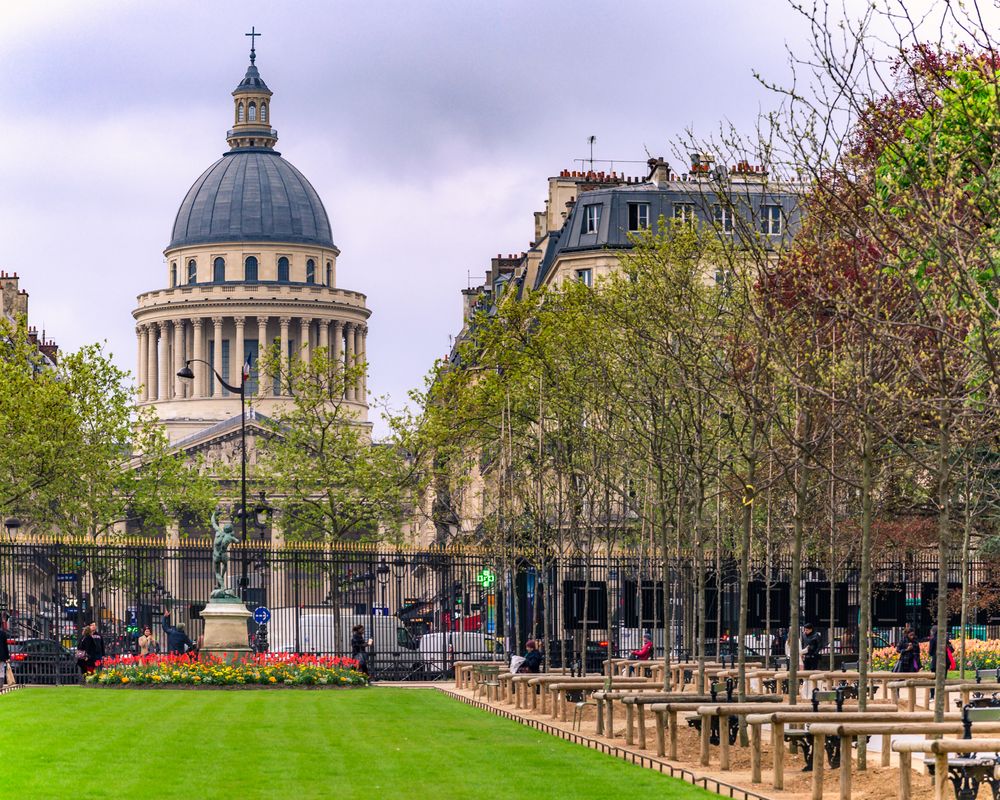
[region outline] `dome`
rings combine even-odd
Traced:
[[[177,213],[168,250],[184,246],[233,241],[294,243],[333,248],[332,232],[326,211],[316,191],[303,175],[275,151],[267,148],[232,150],[208,168],[189,189]]]

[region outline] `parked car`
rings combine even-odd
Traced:
[[[57,685],[80,682],[80,674],[77,666],[75,654],[56,641],[47,639],[33,638],[9,641],[13,673],[19,683]]]

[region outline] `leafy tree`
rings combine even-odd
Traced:
[[[275,353],[265,357],[264,371],[280,374],[283,391],[293,397],[290,405],[276,416],[274,436],[257,437],[258,453],[253,479],[266,486],[282,516],[284,532],[290,538],[331,542],[351,538],[369,539],[398,538],[424,473],[415,425],[405,414],[391,417],[392,434],[387,441],[372,443],[369,426],[359,421],[352,405],[344,399],[344,383],[361,379],[363,365],[347,366],[334,360],[325,348],[316,348],[307,360],[294,358],[281,369]]]

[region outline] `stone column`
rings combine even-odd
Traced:
[[[367,355],[367,324],[361,328],[361,341],[360,345],[361,359],[364,369],[360,379],[360,392],[359,401],[363,403],[367,403],[367,372],[368,368]]]
[[[148,341],[148,327],[144,324],[136,326],[138,342],[138,353],[136,375],[136,380],[139,399],[141,402],[147,400]]]
[[[289,317],[279,317],[280,331],[280,366],[279,395],[284,393],[285,389],[285,383],[288,379],[289,363],[289,326],[291,321]]]
[[[192,359],[204,359],[204,346],[203,341],[204,325],[204,321],[201,317],[192,319],[193,333],[193,342]],[[193,369],[195,377],[192,383],[192,397],[201,398],[205,397],[205,389],[206,371],[203,364],[196,364]]]
[[[304,363],[309,363],[310,357],[310,336],[311,320],[307,318],[300,318],[300,347],[299,352]]]
[[[235,328],[235,345],[234,356],[230,362],[230,377],[229,382],[233,385],[240,385],[242,382],[242,372],[245,356],[245,317],[239,316],[234,318]],[[231,378],[235,375],[235,380]],[[232,366],[235,362],[235,368]]]
[[[257,393],[259,397],[264,397],[268,394],[267,387],[269,377],[261,367],[261,356],[267,352],[269,343],[267,337],[267,328],[268,318],[257,316],[258,338],[258,363],[257,367],[258,377],[258,382]]]
[[[169,342],[172,323],[168,322],[159,322],[161,351],[159,355],[159,365],[158,396],[159,400],[165,400],[169,398],[170,385],[169,372],[170,361],[169,356],[170,351],[169,346]]]
[[[183,398],[185,394],[185,387],[187,383],[184,379],[177,377],[177,373],[184,367],[185,354],[186,350],[186,334],[184,321],[175,321],[174,326],[173,354],[174,370],[174,397],[179,398]]]
[[[345,365],[347,370],[354,370],[357,365],[355,355],[355,338],[356,324],[352,323],[345,323],[345,334],[346,352]],[[354,401],[356,396],[356,378],[353,377],[346,381],[345,392],[345,398],[350,401]]]
[[[355,338],[355,354],[356,366],[363,369],[365,368],[364,353],[364,327],[360,324],[355,326],[354,334]],[[359,402],[364,402],[364,393],[363,389],[364,377],[363,372],[357,376],[355,384],[355,399]]]
[[[147,325],[148,337],[147,364],[146,365],[146,397],[148,401],[155,401],[158,396],[158,363],[157,359],[158,353],[158,327],[157,323],[150,323]]]
[[[215,371],[223,375],[222,364],[223,357],[222,352],[222,331],[223,317],[212,317],[214,329],[213,356],[214,359],[213,364]],[[217,398],[222,396],[223,388],[220,381],[214,380],[212,396]]]
[[[332,359],[332,353],[330,346],[329,326],[330,324],[328,320],[321,319],[317,321],[318,327],[318,347],[325,350],[328,359]]]
[[[343,343],[342,322],[336,319],[332,324],[332,334],[333,338],[332,345],[332,360],[338,371],[342,373],[343,364],[342,349]]]

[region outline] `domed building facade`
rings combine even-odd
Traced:
[[[239,396],[226,390],[212,374],[214,368],[231,385],[240,386],[245,361],[251,363],[245,393],[254,410],[270,417],[289,400],[276,376],[260,373],[257,354],[275,342],[285,363],[292,358],[308,359],[315,348],[322,347],[347,365],[365,362],[368,311],[363,293],[337,288],[337,262],[340,252],[334,242],[329,218],[318,194],[306,178],[276,150],[277,132],[272,126],[272,93],[260,76],[252,49],[249,67],[233,93],[233,123],[226,136],[230,149],[195,181],[180,204],[165,253],[165,287],[142,293],[134,313],[138,342],[138,378],[141,403],[154,408],[172,443],[187,439],[240,414]],[[367,422],[367,397],[364,379],[345,387],[344,397],[360,422]],[[176,377],[186,362],[195,358],[208,363],[193,362],[194,381]]]

